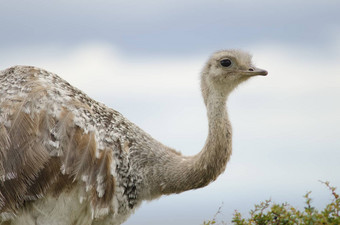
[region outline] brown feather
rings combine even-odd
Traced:
[[[115,189],[114,191],[115,180],[113,176],[112,176],[110,172],[111,168],[110,168],[112,161],[112,155],[110,149],[105,149],[107,150],[102,151],[100,155],[99,159],[97,159],[97,165],[99,166],[98,171],[98,175],[96,176],[100,176],[101,179],[97,180],[97,188],[102,188],[104,191],[103,195],[97,192],[97,193],[101,199],[100,205],[101,204],[108,205],[112,199]]]
[[[7,160],[7,151],[6,151],[9,147],[11,142],[7,131],[4,125],[0,124],[0,159],[3,159],[1,160],[0,161],[0,182],[4,181],[6,176],[6,173],[4,168],[3,161]],[[1,200],[1,194],[0,196],[0,202]]]
[[[10,209],[14,211],[23,204],[27,191],[34,182],[39,172],[48,161],[50,157],[49,154],[38,135],[38,124],[31,118],[29,114],[20,111],[14,113],[10,118],[12,117],[14,122],[7,132],[8,134],[8,138],[12,141],[3,149],[6,153],[6,160],[2,160],[3,168],[5,172],[5,180],[0,187],[0,191],[4,197],[4,207],[0,211],[7,209]],[[39,193],[35,193],[35,199]],[[3,129],[2,134],[6,132]]]
[[[5,123],[0,125],[0,212],[16,212],[23,206],[48,194],[55,196],[84,181],[89,195],[89,199],[96,208],[109,207],[112,201],[115,190],[115,179],[111,173],[111,166],[113,159],[112,149],[98,150],[95,131],[85,131],[74,122],[75,116],[70,108],[62,107],[56,111],[56,106],[51,103],[47,103],[41,108],[37,107],[39,103],[51,97],[51,90],[38,82],[34,74],[40,72],[32,67],[24,77],[15,81],[23,89],[17,90],[26,92],[27,96],[14,94],[7,99],[0,99],[0,115]],[[73,98],[67,104],[71,105],[89,115],[93,113],[91,107],[80,99]],[[121,148],[119,140],[118,144],[120,149]]]

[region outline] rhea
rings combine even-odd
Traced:
[[[209,132],[205,144],[200,152],[193,156],[184,156],[177,151],[162,144],[124,117],[118,112],[90,98],[84,93],[71,85],[57,75],[35,67],[27,66],[15,66],[0,72],[0,224],[32,224],[37,225],[48,224],[69,225],[122,224],[144,200],[150,200],[166,195],[204,187],[214,180],[224,171],[232,152],[232,132],[226,109],[226,102],[229,94],[241,83],[256,75],[267,75],[267,71],[257,68],[252,63],[250,54],[239,50],[225,50],[214,53],[207,62],[201,73],[201,91],[207,110]]]

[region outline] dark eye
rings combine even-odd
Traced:
[[[230,59],[224,59],[220,61],[220,64],[224,67],[229,67],[232,63]]]

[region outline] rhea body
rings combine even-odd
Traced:
[[[255,75],[267,75],[266,71],[253,66],[250,54],[236,50],[226,50],[214,53],[203,68],[201,75],[201,86],[202,94],[207,110],[209,130],[205,145],[197,155],[186,156],[162,144],[124,117],[118,112],[94,100],[56,75],[36,67],[24,66],[16,66],[0,72],[0,224],[54,224],[63,225],[76,224],[81,225],[94,224],[122,224],[144,200],[151,200],[161,196],[206,186],[223,172],[232,152],[232,132],[226,109],[226,101],[228,96],[237,85]]]

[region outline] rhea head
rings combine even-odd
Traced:
[[[223,97],[227,97],[230,92],[241,83],[247,80],[251,77],[259,75],[265,76],[269,73],[265,70],[255,67],[252,61],[252,57],[249,53],[239,50],[223,50],[214,53],[207,62],[202,72],[201,79],[201,86],[203,97],[206,104],[207,100],[210,95]]]

